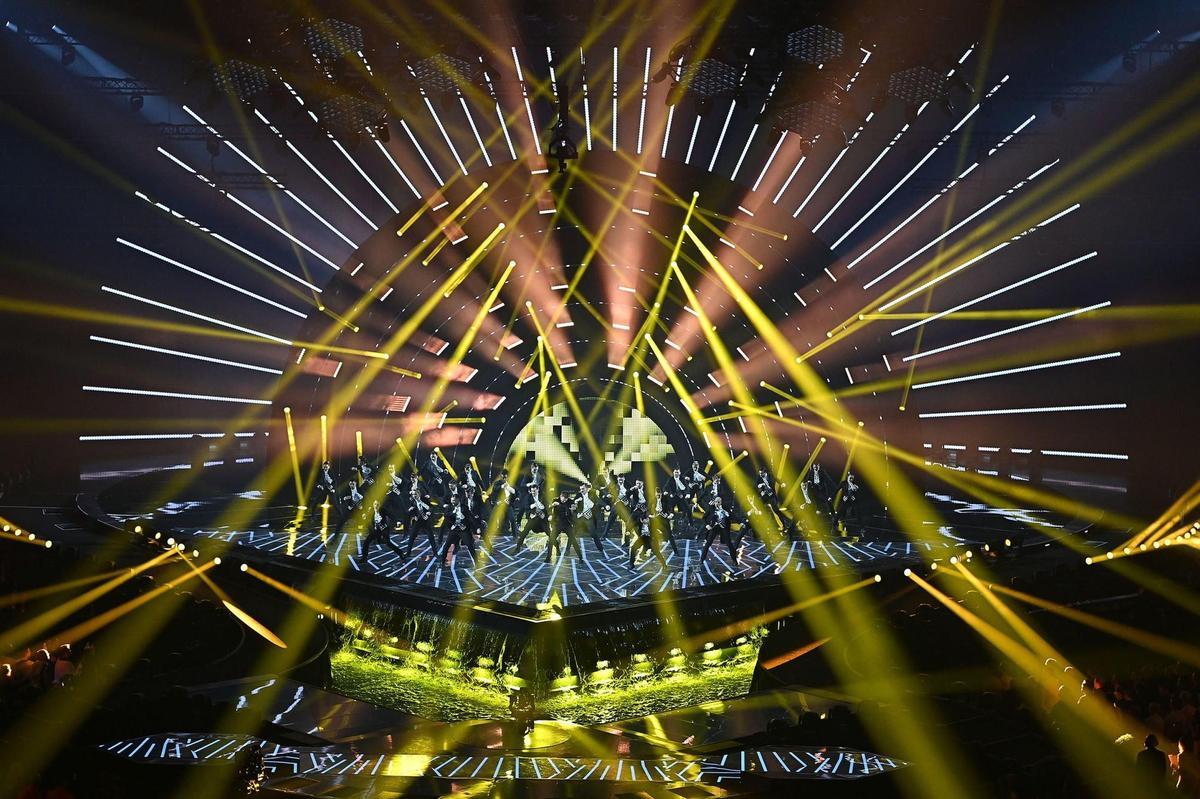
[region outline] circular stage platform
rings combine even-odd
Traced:
[[[863,518],[845,537],[803,536],[770,544],[749,537],[742,543],[738,564],[724,547],[716,544],[702,561],[703,538],[678,537],[676,550],[664,545],[662,561],[644,552],[631,567],[628,547],[619,537],[604,538],[602,552],[589,537],[581,537],[582,558],[569,549],[547,560],[544,550],[516,545],[511,536],[498,536],[490,547],[456,554],[443,564],[423,537],[416,540],[409,555],[376,544],[364,558],[364,534],[323,528],[311,517],[297,526],[297,506],[269,502],[255,488],[222,493],[222,485],[244,485],[242,470],[206,470],[204,482],[190,484],[187,495],[150,503],[145,498],[160,496],[165,477],[150,475],[126,481],[100,494],[98,510],[115,521],[143,520],[181,540],[212,540],[235,548],[239,556],[252,560],[307,565],[330,564],[345,568],[347,575],[371,577],[377,586],[434,588],[460,597],[534,608],[548,604],[566,608],[633,598],[649,599],[664,591],[712,587],[747,581],[777,582],[783,573],[822,570],[869,574],[896,569],[920,561],[947,559],[975,547],[1028,538],[1032,527],[1048,534],[1078,532],[1082,526],[1053,520],[1041,510],[999,509],[932,492],[925,496],[943,516],[959,522],[934,529],[924,541],[915,541],[897,530],[883,516]],[[406,548],[406,535],[400,530],[392,539],[402,551]]]

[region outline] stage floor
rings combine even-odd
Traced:
[[[123,521],[148,518],[156,528],[182,539],[208,538],[256,551],[257,555],[273,559],[294,558],[315,563],[329,563],[356,573],[373,575],[396,584],[434,587],[479,600],[491,600],[529,607],[552,602],[562,607],[633,597],[645,597],[670,589],[702,587],[739,580],[767,579],[788,571],[831,569],[870,574],[924,558],[947,558],[988,538],[956,534],[947,528],[938,529],[927,541],[915,542],[883,527],[885,520],[874,520],[875,527],[864,526],[858,535],[845,538],[781,540],[770,545],[748,538],[742,545],[738,565],[724,546],[716,543],[702,562],[703,539],[676,538],[678,552],[665,545],[663,552],[665,564],[647,552],[631,568],[628,547],[617,537],[605,539],[602,553],[589,537],[581,539],[582,558],[569,548],[548,562],[544,552],[517,546],[510,536],[500,536],[489,549],[458,553],[443,565],[424,538],[416,540],[409,558],[377,543],[364,558],[365,536],[355,532],[322,531],[308,523],[295,527],[296,506],[267,504],[256,491],[165,504],[139,513],[110,511],[110,516]],[[407,539],[402,530],[391,539],[404,551]],[[222,520],[239,517],[251,522],[232,526]]]

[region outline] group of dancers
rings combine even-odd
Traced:
[[[365,534],[361,550],[364,560],[375,546],[387,547],[408,560],[416,541],[426,539],[440,566],[465,549],[475,556],[483,541],[485,547],[508,538],[518,552],[532,536],[546,536],[545,561],[572,552],[583,558],[581,539],[590,538],[595,549],[603,555],[607,546],[627,549],[631,569],[641,557],[655,557],[666,567],[665,547],[678,554],[678,538],[703,539],[700,560],[705,561],[714,544],[723,546],[739,569],[743,542],[763,525],[797,541],[802,532],[769,473],[761,469],[754,478],[754,493],[736,501],[723,478],[693,461],[688,474],[677,467],[651,492],[643,480],[602,469],[594,486],[586,476],[574,487],[560,485],[552,492],[538,463],[532,463],[529,473],[513,483],[502,473],[487,487],[472,463],[458,476],[437,452],[430,455],[423,468],[400,472],[393,463],[379,474],[371,463],[360,456],[348,480],[335,479],[330,462],[324,463],[315,488],[314,504],[331,510],[340,526]],[[803,503],[798,507],[827,517],[829,527],[840,528],[854,515],[859,489],[852,473],[837,482],[814,463],[799,485]],[[489,524],[497,524],[489,538]]]

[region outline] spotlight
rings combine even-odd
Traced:
[[[874,580],[877,584],[878,583],[882,582],[882,578],[883,579],[881,574],[877,574],[875,575],[874,576]]]
[[[166,543],[168,547],[174,547],[175,543],[175,539],[172,537],[167,539]]]
[[[129,98],[129,102],[131,110],[136,111],[141,110],[144,105],[144,96],[141,94],[132,94]]]
[[[1011,547],[1012,545],[1011,539],[1007,538],[1005,539],[1004,540],[1004,545],[1007,547]]]
[[[431,93],[452,93],[473,87],[478,83],[479,69],[466,60],[443,53],[438,53],[412,65],[412,73],[419,85]]]
[[[250,103],[255,96],[267,91],[270,87],[270,73],[264,68],[236,59],[229,59],[222,64],[212,68],[212,79],[216,88],[244,103]]]
[[[950,561],[951,565],[955,565],[959,562],[957,556],[951,556]]]
[[[931,571],[936,571],[938,567],[938,566],[937,562],[930,563],[930,567]]]
[[[240,565],[240,571],[245,572],[249,569],[248,564],[244,563]]]
[[[1106,558],[1110,560],[1114,558],[1114,553],[1110,551],[1106,553]]]
[[[47,540],[46,540],[44,544],[44,545],[46,549],[50,549],[52,546],[53,541]]]
[[[141,525],[135,525],[133,529],[134,533],[140,534],[144,531]]]
[[[304,30],[304,40],[313,56],[321,62],[329,63],[364,48],[364,34],[362,29],[347,22],[331,18],[311,21]]]
[[[911,576],[912,572],[911,568],[905,568],[903,572],[903,575],[907,577]]]
[[[212,562],[216,565],[220,565],[222,561],[220,557],[218,556],[219,557],[214,557]]]
[[[733,94],[738,88],[741,77],[741,69],[737,67],[714,58],[709,58],[693,62],[686,66],[679,82],[682,87],[703,98]]]
[[[1094,560],[1090,557],[1086,557],[1088,558],[1085,558],[1085,564],[1088,565],[1092,565]]]
[[[387,124],[387,109],[381,105],[350,94],[340,94],[323,101],[314,108],[321,123],[331,134],[348,138],[356,136],[366,130],[376,131]]]
[[[841,32],[819,25],[812,25],[800,30],[789,33],[787,38],[786,51],[789,56],[810,64],[824,64],[842,55],[845,43],[845,37]]]

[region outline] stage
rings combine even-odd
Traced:
[[[715,543],[704,561],[700,557],[704,539],[679,536],[676,550],[662,544],[663,561],[645,552],[631,569],[628,545],[615,536],[603,540],[602,553],[590,537],[580,536],[581,557],[569,548],[547,561],[544,550],[517,546],[510,536],[497,536],[490,545],[457,554],[442,564],[424,537],[416,538],[409,558],[377,543],[364,558],[365,534],[322,527],[311,513],[303,519],[296,506],[269,502],[255,488],[222,494],[220,486],[241,478],[244,470],[231,469],[223,476],[215,469],[206,471],[206,482],[183,495],[157,504],[138,504],[134,497],[153,496],[162,478],[144,477],[105,493],[100,505],[106,515],[119,522],[142,522],[181,541],[209,542],[233,549],[230,554],[257,563],[288,563],[299,567],[329,564],[343,569],[346,578],[367,577],[374,585],[399,590],[415,587],[434,589],[448,596],[534,609],[540,606],[579,607],[593,603],[650,600],[662,592],[712,588],[742,581],[776,587],[787,573],[816,572],[871,575],[924,561],[945,560],[986,543],[1024,535],[1022,519],[1038,523],[1037,512],[1013,510],[1007,516],[942,495],[930,498],[949,514],[964,510],[962,526],[938,528],[925,541],[915,541],[890,526],[887,518],[869,517],[854,525],[847,536],[805,536],[766,543],[749,536],[742,544],[738,564],[727,549]],[[391,539],[403,551],[408,535],[401,529]],[[230,518],[245,520],[242,524],[228,524]],[[1047,531],[1055,529],[1047,518]]]

